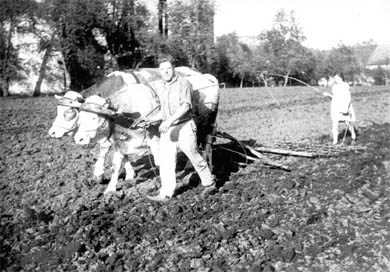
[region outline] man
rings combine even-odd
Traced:
[[[339,122],[346,122],[350,131],[351,135],[352,141],[356,141],[356,134],[352,122],[355,122],[355,113],[351,101],[351,95],[348,83],[344,82],[342,78],[339,74],[334,75],[336,76],[330,78],[329,83],[332,87],[332,94],[325,92],[323,93],[324,95],[332,98],[331,107],[332,131],[332,136],[333,144],[338,144],[338,126]]]
[[[202,195],[210,194],[216,191],[215,182],[214,178],[206,162],[199,152],[197,145],[196,131],[197,129],[192,114],[192,85],[185,79],[177,75],[174,68],[172,56],[165,55],[158,58],[159,70],[162,77],[162,81],[153,84],[158,94],[161,105],[161,116],[162,122],[159,128],[161,134],[160,143],[160,167],[161,187],[158,196],[148,196],[149,199],[156,201],[167,201],[173,196],[176,186],[176,173],[177,149],[180,148],[188,158],[197,172],[201,180],[201,183],[205,188]]]

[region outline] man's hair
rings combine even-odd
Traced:
[[[174,64],[174,60],[173,56],[172,56],[168,54],[162,54],[160,55],[159,55],[158,59],[158,63],[159,65],[164,62],[170,62],[173,66]]]
[[[342,72],[337,71],[332,74],[333,77],[338,76],[344,81],[345,79],[344,73]]]

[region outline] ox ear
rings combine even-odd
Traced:
[[[63,97],[55,94],[54,96],[57,100],[61,100]]]
[[[106,108],[111,109],[112,102],[111,101],[108,97],[105,101],[106,101],[104,105],[102,105]]]

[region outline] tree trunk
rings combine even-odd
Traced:
[[[8,96],[8,91],[7,91],[9,86],[8,85],[4,79],[2,78],[0,78],[0,96]]]
[[[192,69],[196,69],[197,55],[195,54],[191,57],[190,66]]]
[[[67,75],[68,73],[65,61],[65,56],[63,52],[61,52],[63,60],[62,62],[63,72],[63,77],[64,87],[64,91],[67,91],[67,86],[68,84],[67,79]]]
[[[240,88],[243,88],[244,75],[241,76],[240,84]]]
[[[54,38],[55,34],[53,33],[51,38],[47,46],[46,47],[39,72],[38,80],[37,81],[33,94],[34,97],[39,96],[40,96],[41,92],[41,88],[42,82],[43,81],[45,77],[46,67],[50,57],[51,53],[52,53],[53,43]]]
[[[3,96],[6,97],[9,95],[9,84],[10,78],[9,63],[11,51],[12,41],[12,33],[15,26],[15,21],[11,19],[9,31],[7,38],[7,46],[4,59],[3,66],[3,75],[4,81],[1,87],[2,89]]]
[[[159,0],[158,3],[158,26],[160,35],[166,37],[168,36],[168,23],[167,4],[167,0]]]
[[[283,77],[285,78],[284,83],[284,87],[286,87],[288,83],[289,73],[291,72],[287,72],[287,74]]]
[[[257,78],[260,84],[261,82],[260,78],[261,78],[264,83],[264,86],[267,87],[268,87],[267,81],[263,74],[260,74],[260,77],[258,75]]]

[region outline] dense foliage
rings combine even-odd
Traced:
[[[290,76],[314,85],[317,80],[335,72],[342,72],[348,81],[357,82],[365,70],[366,59],[362,58],[362,46],[348,46],[341,44],[327,52],[309,49],[304,46],[305,36],[293,11],[289,13],[282,9],[276,13],[271,29],[261,32],[256,43],[248,44],[240,39],[234,32],[215,38],[213,33],[214,23],[215,4],[213,0],[167,1],[161,0],[154,6],[146,6],[144,1],[136,0],[45,0],[41,1],[31,0],[0,0],[2,8],[0,12],[0,89],[6,96],[10,80],[16,80],[19,72],[24,69],[18,66],[18,53],[11,40],[13,33],[29,32],[39,37],[40,50],[45,52],[39,73],[39,78],[34,94],[39,95],[42,79],[45,75],[46,63],[53,51],[59,51],[64,57],[66,67],[71,79],[71,90],[81,90],[96,82],[100,77],[111,71],[116,70],[155,66],[158,53],[170,53],[176,57],[178,65],[183,65],[216,75],[220,81],[232,86],[292,85],[298,82],[289,80]],[[379,70],[370,73],[378,84],[387,82],[388,72]],[[35,26],[42,22],[49,27],[48,33],[44,33]],[[365,46],[376,46],[372,42]],[[280,76],[269,76],[274,73]]]
[[[17,75],[16,71],[20,69],[17,57],[17,53],[11,41],[13,32],[18,28],[18,32],[30,31],[18,25],[25,20],[33,18],[37,5],[34,1],[28,0],[1,0],[0,3],[1,8],[0,11],[0,83],[0,94],[7,96],[10,80],[17,79]]]

